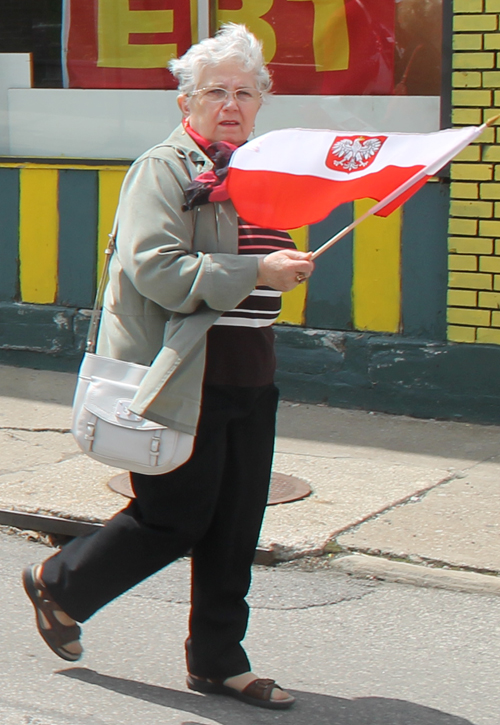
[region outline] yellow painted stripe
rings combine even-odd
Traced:
[[[22,169],[20,173],[20,239],[19,243],[20,265],[20,278],[21,298],[23,302],[45,304],[53,303],[56,299],[57,291],[58,241],[58,171],[53,169],[49,170]]]
[[[121,167],[104,170],[100,170],[99,175],[99,198],[98,221],[98,238],[97,261],[97,282],[99,282],[104,261],[104,251],[108,244],[109,239],[108,235],[111,233],[120,190],[123,179],[128,169]]]
[[[284,294],[282,298],[282,310],[277,322],[284,322],[298,325],[302,325],[305,320],[305,312],[307,293],[307,283],[299,285],[293,290]],[[289,232],[298,249],[302,251],[308,251],[308,241],[309,227],[305,226]]]
[[[119,170],[123,169],[126,171],[130,166],[130,164],[111,165],[104,162],[102,165],[87,165],[89,164],[75,162],[71,164],[64,163],[53,163],[13,161],[7,162],[0,162],[0,168],[40,169],[47,169],[51,170],[66,169],[70,170],[74,169],[83,170],[91,170],[95,171],[104,170]]]
[[[401,209],[398,209],[387,218],[372,216],[360,224],[354,232],[353,315],[354,327],[359,330],[370,330],[384,332],[398,332],[400,328],[401,286]],[[354,203],[354,216],[357,218],[375,204],[374,200],[364,199]]]

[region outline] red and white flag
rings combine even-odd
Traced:
[[[348,133],[332,130],[288,129],[274,131],[254,139],[237,149],[231,158],[227,184],[230,197],[239,215],[248,222],[269,228],[292,229],[321,221],[338,205],[358,199],[367,198],[388,202],[374,213],[385,217],[405,201],[464,148],[482,133],[485,126],[444,130],[425,134],[383,133]]]

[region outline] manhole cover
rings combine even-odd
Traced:
[[[312,490],[308,484],[303,480],[297,477],[281,473],[274,472],[272,475],[271,484],[268,501],[268,505],[290,502],[302,499],[310,495]],[[113,491],[129,498],[134,498],[134,494],[131,485],[128,473],[123,473],[115,476],[108,482],[108,486]]]
[[[312,489],[304,480],[294,476],[276,472],[272,472],[271,485],[267,505],[290,502],[303,499],[311,494]]]
[[[123,473],[115,476],[108,481],[108,487],[115,492],[120,494],[129,498],[135,498],[135,496],[131,486],[130,478],[128,473]]]

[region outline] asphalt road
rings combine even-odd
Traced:
[[[46,546],[0,532],[0,563],[3,587],[0,612],[0,725],[254,725],[280,723],[291,725],[498,725],[500,718],[500,598],[352,579],[324,568],[288,564],[274,569],[255,567],[251,625],[247,645],[256,673],[274,677],[299,699],[293,710],[278,713],[259,709],[221,697],[207,697],[186,690],[183,649],[188,611],[189,561],[182,560],[105,608],[84,626],[85,657],[76,665],[59,660],[43,643],[35,631],[32,608],[21,587],[20,571],[26,564],[41,561],[51,552]]]

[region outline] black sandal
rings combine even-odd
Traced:
[[[187,680],[187,687],[192,690],[207,694],[219,694],[229,696],[235,698],[248,704],[268,709],[288,709],[294,704],[295,698],[290,695],[287,699],[275,700],[272,699],[272,693],[275,688],[283,690],[273,679],[263,679],[257,678],[251,682],[241,691],[223,684],[223,680],[218,680],[198,677],[188,673]]]
[[[38,632],[53,652],[65,660],[74,662],[81,658],[82,653],[71,653],[65,646],[80,639],[81,629],[77,624],[67,625],[62,624],[55,615],[54,611],[62,611],[60,607],[53,599],[46,588],[37,584],[35,574],[37,567],[33,566],[25,568],[22,576],[24,588],[35,609]],[[44,617],[50,628],[46,628],[44,619]]]

